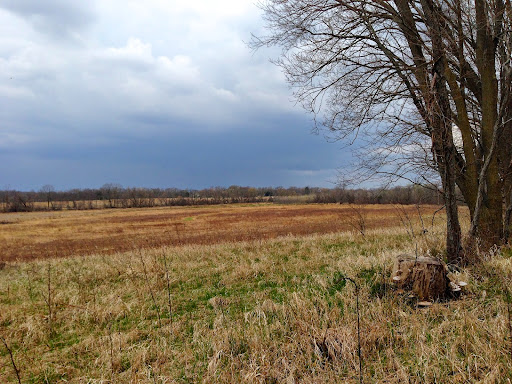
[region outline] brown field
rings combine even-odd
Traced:
[[[441,212],[431,224],[435,207],[422,207],[420,217],[416,207],[315,205],[264,205],[52,212],[0,215],[0,252],[7,263],[0,263],[0,383],[81,383],[172,384],[187,383],[252,384],[285,383],[342,383],[415,384],[512,383],[512,304],[508,293],[512,283],[512,248],[494,248],[473,265],[449,272],[451,279],[468,283],[461,293],[448,300],[436,301],[426,307],[420,306],[416,297],[392,284],[392,268],[397,256],[406,253],[443,255],[446,223]],[[467,228],[467,210],[461,209],[464,224]],[[45,259],[75,253],[76,257]]]
[[[0,213],[0,261],[24,261],[43,258],[64,257],[72,255],[107,254],[138,249],[172,245],[209,244],[274,238],[287,235],[323,234],[351,230],[359,232],[363,222],[366,230],[407,224],[407,214],[415,223],[419,222],[418,208],[413,206],[373,205],[365,206],[331,205],[288,205],[255,204],[187,207],[162,207],[154,208],[18,213]],[[425,221],[425,226],[429,226],[432,214],[439,207],[423,206],[419,209]]]

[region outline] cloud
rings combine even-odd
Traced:
[[[308,185],[331,186],[335,172],[334,167],[347,155],[337,151],[336,147],[325,143],[321,137],[312,136],[307,133],[308,122],[296,118],[282,121],[269,132],[259,130],[226,132],[222,133],[212,132],[199,135],[193,133],[165,131],[154,137],[150,136],[134,138],[124,137],[118,141],[96,142],[92,140],[71,143],[51,140],[44,145],[34,142],[26,144],[30,150],[13,151],[8,154],[0,150],[0,161],[4,162],[8,156],[12,165],[24,174],[26,180],[22,186],[26,189],[36,189],[45,184],[52,184],[58,189],[74,187],[98,187],[107,182],[118,182],[125,186],[201,188],[219,185],[243,185],[264,186],[293,185],[304,186]],[[13,178],[11,167],[5,167],[3,181]],[[63,183],[63,179],[75,181]]]
[[[155,129],[160,129],[163,122],[178,123],[185,119],[196,122],[196,130],[234,129],[238,125],[245,125],[261,115],[283,112],[293,113],[280,73],[273,66],[250,63],[250,54],[246,51],[244,57],[228,62],[211,77],[208,65],[200,55],[191,56],[180,54],[170,56],[154,54],[152,44],[131,36],[123,46],[93,47],[72,52],[59,47],[48,48],[35,44],[22,48],[5,59],[0,59],[0,69],[14,78],[10,86],[0,90],[13,98],[25,98],[25,104],[18,106],[44,122],[55,125],[56,120],[67,123],[80,121],[90,126],[110,122],[114,131],[119,121],[135,123],[140,122],[143,115],[146,126],[156,121]],[[12,118],[18,120],[19,109]]]
[[[116,61],[129,65],[133,63],[136,65],[135,69],[143,69],[154,61],[151,44],[142,42],[141,40],[134,38],[130,38],[125,47],[116,48],[114,47],[110,47],[99,53],[99,57],[105,60]]]
[[[76,185],[78,180],[100,185],[111,180],[109,175],[120,174],[125,185],[147,184],[172,186],[174,179],[181,187],[235,184],[300,184],[300,178],[319,177],[336,151],[326,150],[320,143],[308,148],[309,117],[290,102],[289,90],[279,69],[268,62],[269,52],[251,52],[243,42],[261,27],[259,12],[250,0],[212,2],[203,0],[192,2],[160,0],[107,0],[87,2],[74,2],[66,0],[0,0],[0,120],[0,156],[5,163],[17,164],[18,170],[0,171],[0,178],[10,184],[33,185],[35,180],[56,185]],[[81,171],[74,176],[70,165]],[[302,140],[295,140],[300,129]]]
[[[65,38],[69,38],[74,39],[79,37],[78,33],[86,27],[92,24],[95,18],[93,1],[81,2],[83,1],[51,0],[38,1],[28,0],[0,0],[0,7],[13,13],[30,23],[35,29],[49,35],[59,40]]]

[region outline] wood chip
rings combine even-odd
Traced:
[[[419,302],[418,303],[418,307],[428,307],[432,305],[434,303],[427,301],[421,301]]]

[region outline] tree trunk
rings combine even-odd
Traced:
[[[503,208],[501,204],[501,198],[498,207],[495,203],[489,206],[483,206],[481,218],[478,230],[478,236],[484,249],[487,249],[493,245],[502,243],[503,239]]]
[[[505,213],[504,222],[504,241],[508,243],[511,232],[511,224],[512,208],[512,204],[509,200],[507,203],[507,208]]]
[[[485,248],[501,242],[503,235],[503,211],[501,189],[497,156],[491,149],[493,140],[496,140],[498,119],[498,84],[496,74],[496,54],[492,31],[487,18],[488,9],[485,0],[475,0],[476,28],[476,63],[481,76],[482,103],[481,139],[484,159],[490,158],[490,162],[485,175],[485,193],[483,197],[481,216],[477,223],[477,234]]]
[[[453,123],[449,100],[448,83],[446,76],[446,51],[443,41],[444,31],[440,21],[440,12],[433,0],[421,0],[432,41],[432,56],[433,62],[431,88],[431,102],[428,111],[428,118],[432,134],[432,146],[434,157],[440,173],[442,182],[444,199],[446,207],[447,219],[446,248],[448,263],[459,265],[462,259],[461,232],[458,215],[458,207],[456,197],[456,151],[453,141],[452,127]]]

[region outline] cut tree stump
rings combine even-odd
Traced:
[[[398,288],[405,290],[412,291],[417,297],[419,301],[444,299],[451,294],[450,284],[447,267],[442,261],[437,258],[422,256],[401,255],[397,257],[393,271],[393,280]]]

